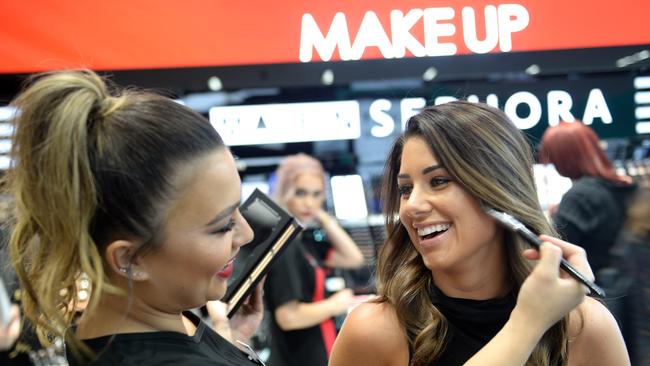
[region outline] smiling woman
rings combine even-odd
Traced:
[[[483,272],[499,274],[503,272],[498,268],[505,268],[505,247],[500,245],[502,238],[493,221],[480,207],[477,201],[460,184],[455,184],[451,176],[431,152],[425,140],[420,137],[413,137],[406,142],[402,154],[398,179],[398,189],[401,197],[399,215],[411,241],[421,257],[424,264],[433,274],[437,286],[450,296],[464,296],[463,285],[452,274],[466,266],[481,267]],[[488,296],[494,293],[494,289],[483,287],[482,293],[474,296]],[[497,291],[498,296],[503,296],[507,293]]]
[[[261,290],[257,291],[247,309],[253,313],[236,315],[233,324],[240,324],[242,329],[232,329],[237,339],[224,339],[186,310],[201,306],[224,295],[234,260],[240,247],[251,240],[253,233],[239,211],[240,181],[233,158],[217,133],[202,116],[168,98],[142,92],[113,90],[92,71],[53,73],[36,78],[12,104],[21,112],[14,118],[13,157],[15,165],[9,173],[9,191],[16,199],[16,223],[11,239],[12,261],[24,290],[24,312],[45,338],[66,337],[70,364],[115,365],[156,365],[160,364],[207,365],[249,365],[255,363],[229,342],[245,341],[258,326],[261,316]],[[91,299],[78,323],[71,324],[77,277],[85,273],[92,286]]]
[[[584,296],[585,290],[576,280],[558,273],[561,255],[593,279],[584,252],[580,248],[549,236],[540,236],[546,242],[539,253],[525,249],[525,243],[509,232],[504,231],[481,208],[485,205],[512,214],[537,234],[555,234],[539,207],[532,171],[532,152],[525,138],[504,113],[487,105],[464,102],[452,102],[423,110],[408,121],[404,132],[393,146],[386,163],[383,198],[388,238],[381,250],[377,266],[378,300],[359,305],[347,318],[334,346],[330,366],[389,365],[570,365],[625,365],[629,362],[620,333],[612,316],[600,303]],[[540,259],[535,268],[529,259]]]

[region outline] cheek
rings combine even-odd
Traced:
[[[300,203],[300,199],[296,197],[295,197],[291,199],[287,202],[287,207],[291,209],[292,208],[294,208],[299,207]]]
[[[218,237],[206,237],[198,246],[198,250],[191,254],[192,258],[188,260],[195,265],[201,264],[202,269],[207,272],[214,272],[219,270],[228,260],[230,258],[232,238],[232,234],[229,234]]]

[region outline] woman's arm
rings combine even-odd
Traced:
[[[569,346],[569,365],[593,365],[598,366],[619,365],[623,366],[631,364],[622,335],[615,319],[606,307],[595,299],[587,298],[576,311],[571,314],[570,328],[572,337]]]
[[[407,366],[409,361],[408,346],[406,335],[399,323],[392,307],[385,303],[365,303],[356,307],[347,317],[340,332],[335,341],[330,357],[329,366]]]
[[[343,228],[339,225],[337,221],[322,209],[317,215],[322,227],[326,232],[328,238],[332,245],[334,252],[326,259],[325,263],[328,267],[337,268],[360,268],[364,263],[364,258],[362,253],[356,244]]]
[[[344,289],[323,300],[311,303],[305,303],[295,300],[284,304],[276,308],[274,313],[277,324],[281,329],[286,331],[307,328],[319,324],[325,320],[337,315],[345,313],[352,305],[354,300],[352,290],[348,289]]]
[[[20,317],[20,310],[18,305],[12,304],[10,308],[10,319],[8,323],[4,326],[0,325],[0,351],[5,351],[11,349],[18,337],[20,333],[21,324]]]

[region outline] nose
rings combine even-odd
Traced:
[[[238,210],[236,219],[237,221],[236,226],[236,230],[235,234],[233,238],[233,247],[239,247],[247,244],[251,242],[254,237],[254,233],[251,227],[240,212]]]
[[[416,186],[415,185],[409,195],[408,199],[402,204],[404,212],[410,217],[417,218],[428,214],[432,210],[432,206],[425,193]]]
[[[315,197],[309,196],[307,197],[306,197],[304,202],[306,207],[311,209],[317,206],[317,204],[318,200]]]

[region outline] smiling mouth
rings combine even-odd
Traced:
[[[421,240],[426,240],[434,238],[448,231],[451,225],[447,224],[442,224],[438,225],[435,225],[417,230],[418,235]]]
[[[440,235],[446,232],[448,230],[446,230],[442,231],[436,232],[422,236],[419,236],[421,240],[424,240],[431,239]]]

